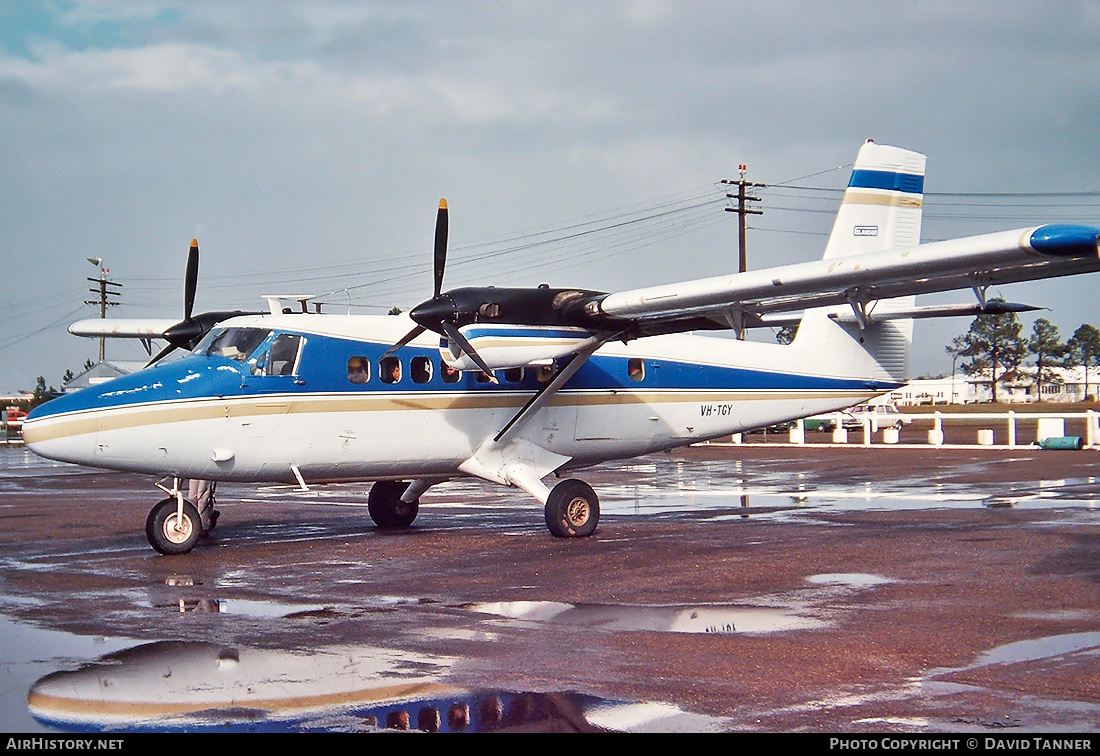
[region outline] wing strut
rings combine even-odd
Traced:
[[[565,383],[572,377],[594,352],[600,348],[606,342],[614,340],[619,334],[607,334],[595,336],[583,343],[582,347],[576,351],[562,367],[550,382],[536,393],[502,429],[494,438],[494,442],[498,443],[511,431],[517,428],[551,400]]]

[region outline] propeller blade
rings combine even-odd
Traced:
[[[441,199],[437,215],[435,238],[434,263],[434,297],[440,296],[446,260],[448,229],[448,215],[446,199]]]
[[[471,345],[454,324],[447,321],[442,321],[440,325],[449,339],[458,344],[464,353],[468,355],[471,359],[489,378],[494,383],[498,382],[493,372],[476,352]]]
[[[175,344],[169,343],[155,356],[144,366],[147,367],[151,366],[179,347]]]
[[[198,241],[192,238],[188,256],[185,275],[184,308],[184,321],[191,319],[197,285],[198,269]]]
[[[395,352],[425,331],[428,330],[423,326],[417,325],[398,342],[384,352],[381,359],[391,356]]]

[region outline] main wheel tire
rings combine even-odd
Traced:
[[[372,519],[380,528],[389,529],[407,528],[411,525],[418,513],[418,500],[408,503],[402,502],[400,497],[406,490],[410,484],[402,481],[377,481],[372,487],[368,495],[368,510]]]
[[[158,502],[151,510],[146,522],[146,535],[151,546],[161,554],[171,555],[187,553],[193,549],[202,533],[201,519],[197,510],[190,502],[185,501],[183,505],[182,519],[178,519],[178,506],[175,498],[170,497]]]
[[[556,485],[551,491],[545,506],[545,517],[547,526],[553,535],[564,538],[589,536],[596,528],[599,518],[599,503],[597,495],[589,485],[577,479],[568,479]]]

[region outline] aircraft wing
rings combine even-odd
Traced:
[[[71,324],[68,329],[71,334],[78,336],[96,338],[137,338],[142,339],[163,338],[166,331],[180,321],[172,319],[86,319]]]
[[[875,300],[972,288],[982,297],[987,286],[1100,271],[1100,227],[1054,224],[816,261],[608,294],[585,303],[587,315],[637,320],[643,323],[707,317],[718,320],[754,316],[844,304],[862,307]]]

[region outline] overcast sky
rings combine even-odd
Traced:
[[[98,314],[85,304],[92,257],[101,257],[124,292],[115,317],[180,317],[187,242],[197,236],[202,254],[197,309],[259,308],[262,293],[324,293],[332,311],[382,313],[394,304],[407,309],[431,294],[430,255],[436,204],[445,196],[451,209],[451,258],[445,285],[563,285],[612,290],[713,275],[736,267],[736,215],[723,212],[726,179],[746,162],[750,179],[770,184],[749,235],[750,268],[819,258],[854,155],[866,137],[928,154],[924,239],[932,240],[1056,221],[1100,222],[1100,5],[1096,2],[658,2],[335,2],[115,0],[6,2],[0,6],[0,242],[5,284],[0,299],[0,391],[32,388],[38,374],[57,387],[64,371],[97,356],[97,342],[67,335],[68,322]],[[1100,325],[1095,276],[1003,288],[1002,297],[1046,306],[1065,339],[1083,321]],[[918,325],[915,370],[920,374],[950,370],[943,344],[969,327],[966,319]],[[109,342],[108,359],[141,359],[140,345]]]

